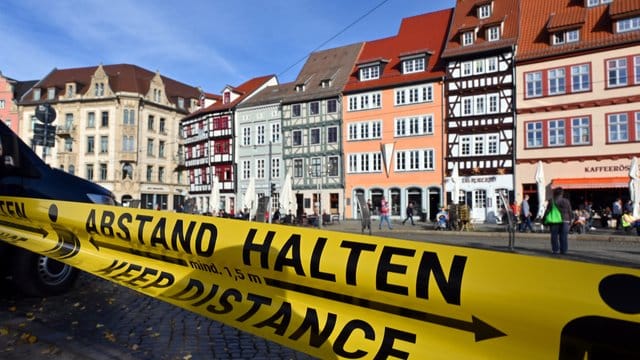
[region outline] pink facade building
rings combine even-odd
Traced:
[[[346,218],[358,217],[357,197],[371,200],[375,215],[383,196],[390,202],[391,218],[404,218],[407,205],[413,203],[416,215],[432,219],[443,202],[443,84],[445,69],[440,59],[453,9],[448,9],[403,19],[398,34],[394,36],[365,43],[349,80],[344,89],[343,131],[346,209]]]

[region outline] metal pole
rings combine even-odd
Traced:
[[[270,194],[269,204],[269,208],[268,223],[272,223],[272,213],[274,212],[273,205],[273,192],[271,192],[272,176],[272,143],[273,142],[269,141],[268,163],[268,167],[267,167],[269,172],[268,177],[268,187]]]
[[[42,152],[42,158],[46,163],[46,154],[47,134],[47,130],[49,122],[49,106],[46,106],[45,111],[44,131],[43,136],[43,142],[42,147],[43,145]]]

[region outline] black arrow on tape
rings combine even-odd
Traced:
[[[175,264],[183,266],[188,266],[187,262],[183,259],[172,257],[165,255],[161,255],[146,251],[138,250],[127,247],[114,244],[97,240],[90,236],[89,242],[99,251],[101,247],[106,248],[120,252],[126,253],[134,255],[142,256]]]
[[[456,329],[473,333],[475,336],[475,342],[505,336],[506,334],[472,315],[471,321],[461,320],[398,306],[342,294],[330,291],[287,282],[271,278],[265,278],[265,283],[270,286],[276,287],[281,289],[293,291],[340,302],[393,314],[407,318],[440,325]]]
[[[27,225],[17,224],[9,222],[2,220],[0,220],[0,225],[1,225],[29,232],[41,234],[43,238],[47,236],[48,232],[44,229],[37,227],[32,227]]]

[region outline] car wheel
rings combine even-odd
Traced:
[[[41,297],[61,294],[69,290],[73,285],[78,275],[78,270],[69,265],[60,262],[51,258],[19,249],[14,255],[12,267],[12,277],[18,289],[28,295],[37,296]]]

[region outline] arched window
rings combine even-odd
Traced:
[[[122,179],[128,179],[126,178],[132,179],[133,175],[133,168],[131,164],[129,163],[124,163],[122,167]]]
[[[75,175],[75,166],[73,165],[69,165],[68,170],[68,171],[71,175]]]

